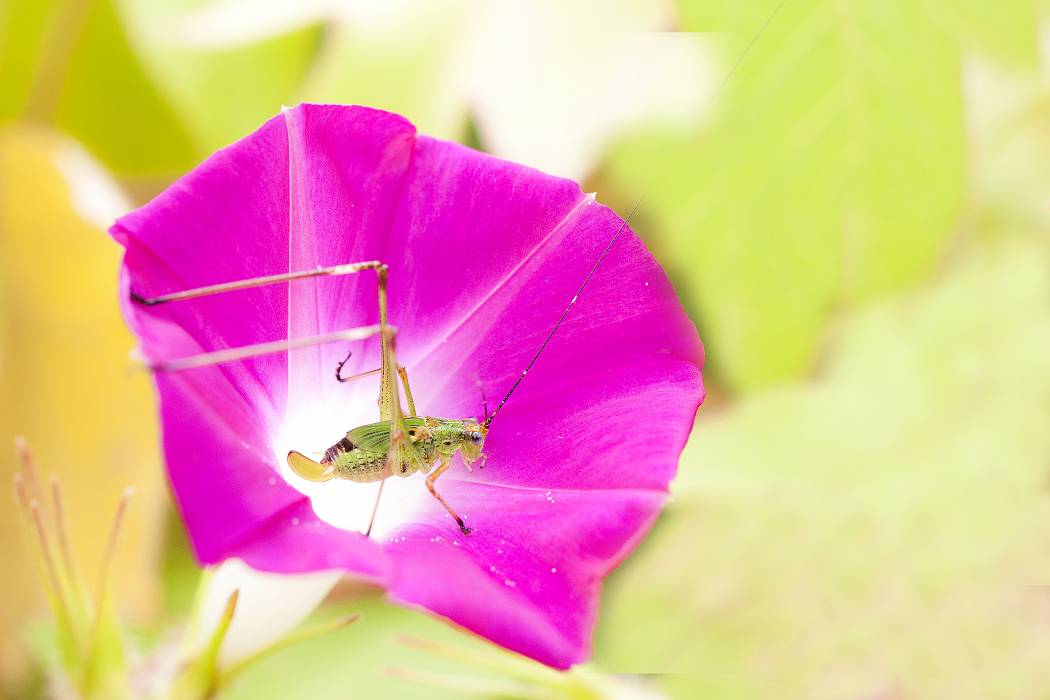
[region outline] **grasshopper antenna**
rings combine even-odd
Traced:
[[[483,426],[486,431],[496,416],[510,397],[515,391],[532,368],[555,334],[575,304],[597,270],[645,198],[643,194],[613,235],[592,267],[557,321],[554,325],[537,351],[525,368],[491,414],[486,416]]]

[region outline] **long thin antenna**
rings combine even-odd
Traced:
[[[483,425],[487,430],[493,420],[536,362],[590,281],[597,269],[608,254],[622,232],[626,227],[646,196],[643,194],[611,238],[565,309],[558,320],[554,325],[533,357],[492,413],[488,415]]]

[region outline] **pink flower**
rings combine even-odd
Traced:
[[[700,342],[660,267],[629,229],[620,237],[543,355],[493,423],[486,441],[487,464],[468,473],[459,461],[438,484],[474,532],[465,537],[427,491],[422,477],[388,479],[371,539],[362,535],[378,485],[303,482],[284,465],[288,449],[320,453],[353,427],[378,420],[375,379],[340,385],[333,377],[336,363],[352,350],[347,373],[372,370],[379,362],[378,340],[320,345],[185,371],[157,374],[166,461],[174,494],[199,560],[206,565],[237,557],[258,570],[286,573],[336,569],[379,583],[399,603],[423,607],[508,648],[562,669],[588,656],[601,580],[638,542],[658,515],[702,396]],[[420,414],[450,418],[482,417],[479,379],[491,400],[503,395],[524,368],[622,221],[574,183],[422,135],[398,115],[357,107],[302,105],[268,121],[259,130],[210,158],[147,205],[119,220],[110,231],[127,250],[122,271],[125,315],[151,361],[377,323],[374,273],[296,281],[150,307],[129,301],[130,290],[148,296],[240,279],[376,258],[390,264],[390,320],[398,329],[398,360],[407,366]]]

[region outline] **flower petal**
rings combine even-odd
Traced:
[[[481,395],[475,383],[481,379],[491,401],[498,400],[524,370],[623,222],[615,213],[581,193],[575,183],[486,156],[457,145],[419,137],[390,247],[392,319],[404,326],[399,338],[400,359],[409,365],[413,390],[422,413],[452,418],[482,415]],[[667,488],[703,392],[699,370],[704,354],[693,325],[684,314],[666,275],[630,229],[623,231],[541,357],[494,424],[486,446],[489,468],[471,478],[505,484],[581,488]]]
[[[381,544],[317,518],[324,511],[278,475],[284,449],[323,450],[353,426],[376,420],[375,383],[339,384],[331,373],[348,348],[328,344],[158,378],[169,474],[198,557],[206,563],[237,557],[259,570],[291,573],[340,568],[386,585],[396,600],[426,607],[495,641],[561,668],[587,657],[601,579],[639,539],[658,513],[701,397],[702,346],[660,267],[618,215],[582,193],[575,183],[424,136],[398,116],[363,108],[305,105],[290,110],[204,164],[152,203],[119,221],[112,232],[127,248],[123,286],[146,296],[259,275],[374,259],[390,265],[390,320],[398,329],[398,359],[408,366],[420,413],[450,418],[481,417],[480,379],[493,403],[514,384],[542,345],[547,348],[491,426],[487,467],[469,474],[458,466],[439,486],[476,532],[464,538],[424,488],[387,489],[379,514],[396,512],[394,536]],[[377,320],[375,275],[314,279],[152,307],[123,302],[147,356],[154,359],[371,324]],[[359,516],[377,490],[342,482],[356,491],[307,491]],[[378,338],[355,347],[346,371],[370,370],[378,364]],[[545,339],[571,301],[574,306],[548,345]]]
[[[111,232],[126,247],[121,300],[127,320],[140,338],[144,355],[153,360],[281,338],[284,331],[288,292],[278,287],[268,287],[149,307],[129,301],[128,291],[150,296],[286,270],[288,218],[287,138],[282,120],[273,119],[247,138],[217,153],[146,206],[118,220]],[[180,373],[158,375],[166,463],[177,502],[199,560],[212,564],[236,553],[235,545],[266,519],[302,497],[278,479],[267,433],[284,406],[287,361],[281,354]]]
[[[153,361],[204,351],[278,339],[284,336],[288,292],[277,285],[145,308],[128,299],[129,288],[146,298],[180,290],[288,271],[288,145],[283,121],[277,117],[243,140],[218,152],[147,205],[118,220],[110,232],[126,247],[122,304],[128,323],[140,338],[143,354]],[[287,372],[284,355],[272,355],[223,365],[219,370],[248,408],[265,407],[266,422],[270,424],[283,407]]]
[[[392,599],[424,607],[506,647],[556,667],[565,668],[588,657],[602,578],[614,568],[648,529],[667,495],[648,490],[548,491],[449,482],[442,491],[467,518],[474,532],[464,538],[436,508],[428,522],[400,530],[386,546],[396,572],[389,586]]]
[[[590,201],[576,183],[495,158],[462,146],[421,136],[417,142],[394,227],[389,251],[391,299],[395,321],[406,326],[398,343],[405,361],[414,365],[420,352],[441,342],[464,318],[489,304],[491,293],[511,281],[518,285],[529,276],[523,268],[543,248],[567,235],[580,213]]]
[[[340,106],[304,105],[284,112],[289,136],[289,178],[291,182],[289,269],[296,270],[355,262],[386,259],[391,226],[413,148],[415,131],[411,124],[396,115],[369,109],[348,109]],[[289,286],[288,337],[299,337],[375,323],[378,319],[376,283],[374,272],[342,277],[310,279]],[[332,394],[347,401],[352,393],[331,379],[334,366],[347,351],[331,344],[294,351],[289,358],[289,405],[322,404]],[[358,357],[378,358],[379,352],[367,352],[374,343],[365,345]],[[360,358],[348,367],[360,366]]]
[[[156,379],[160,396],[165,460],[176,501],[198,558],[203,563],[212,564],[238,554],[238,545],[270,518],[304,498],[278,477],[262,421],[242,402],[219,368],[210,367],[183,373],[158,375]]]
[[[389,574],[389,563],[376,540],[364,537],[360,534],[335,527],[320,519],[314,511],[308,498],[302,497],[286,509],[275,514],[262,525],[254,529],[249,537],[238,546],[236,554],[252,567],[258,570],[285,573],[303,573],[339,568],[353,574],[358,578],[378,583],[384,582]]]

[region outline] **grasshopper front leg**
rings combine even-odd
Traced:
[[[432,496],[438,500],[459,526],[464,535],[470,535],[472,530],[466,526],[464,521],[437,491],[435,485],[436,480],[445,472],[450,468],[450,457],[442,454],[440,466],[426,477],[427,486]]]

